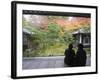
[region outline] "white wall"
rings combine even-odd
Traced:
[[[0,0],[0,80],[11,80],[11,78],[10,78],[10,73],[11,73],[11,66],[10,66],[11,65],[11,48],[10,47],[11,47],[11,41],[10,40],[11,40],[11,14],[10,14],[11,6],[10,6],[11,4],[10,3],[11,3],[11,0]],[[37,2],[64,3],[64,4],[82,4],[82,5],[98,5],[99,6],[99,9],[100,9],[100,6],[99,5],[100,5],[100,0],[30,0],[30,1],[33,1],[36,2],[37,1]],[[52,77],[51,78],[49,77],[49,78],[42,78],[42,80],[56,80],[57,79],[57,80],[99,80],[100,79],[100,73],[99,74],[91,74],[91,75],[63,76],[63,77]],[[38,78],[35,78],[35,79],[26,79],[26,80],[41,80],[41,79]],[[100,27],[98,27],[98,31],[100,35]],[[100,37],[98,37],[98,40],[99,41],[98,44],[100,44]],[[100,52],[100,49],[98,53],[98,57],[100,57],[100,54],[99,53]],[[99,17],[99,20],[98,21],[100,21],[100,15],[98,17]],[[100,63],[98,64],[100,68]],[[100,14],[100,10],[99,10],[99,14]],[[100,58],[99,59],[98,61],[100,61]],[[100,47],[100,45],[98,47]],[[26,0],[23,0],[26,1]],[[100,23],[99,26],[100,26]],[[99,70],[100,71],[100,69]],[[20,80],[22,80],[20,79]],[[28,1],[28,0],[27,0]],[[99,49],[99,48],[98,48]],[[24,80],[24,79],[23,80]]]

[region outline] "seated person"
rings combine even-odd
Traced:
[[[86,64],[86,52],[83,48],[83,46],[84,45],[80,44],[79,43],[78,48],[76,55],[76,66],[85,66]]]
[[[75,65],[74,60],[75,62],[74,58],[75,60],[75,51],[72,49],[73,47],[72,43],[71,45],[70,43],[68,49],[65,50],[65,54],[64,63],[68,65],[69,66],[74,66]]]

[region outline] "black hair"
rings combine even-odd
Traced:
[[[69,44],[69,48],[72,49],[73,48],[73,44]]]
[[[84,49],[82,48],[84,48],[83,44],[79,43],[81,44],[78,44],[78,48]]]

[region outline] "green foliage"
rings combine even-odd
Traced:
[[[24,53],[27,55],[23,55],[28,57],[32,56],[30,57],[35,56],[51,56],[64,55],[64,52],[69,43],[73,42],[74,40],[71,34],[70,33],[70,32],[65,31],[59,26],[55,24],[51,23],[49,24],[48,25],[48,30],[46,31],[44,31],[40,29],[38,29],[34,27],[30,28],[32,27],[26,28],[29,30],[33,33],[31,36],[30,41],[31,41],[33,46],[34,46],[30,52],[25,51]],[[28,56],[27,54],[28,52]]]
[[[60,31],[60,27],[56,24],[52,23],[49,23],[48,26],[48,30],[51,32],[59,32]]]
[[[65,32],[64,37],[65,42],[67,45],[71,43],[74,43],[75,39],[74,41],[74,38],[70,32]]]
[[[64,16],[48,16],[48,19],[52,20],[53,19],[68,19],[68,17]]]
[[[91,32],[91,27],[90,26],[87,26],[80,28],[83,29],[84,32]]]
[[[91,53],[91,48],[84,48],[84,49],[88,55],[89,54]]]
[[[91,28],[89,27],[84,27],[84,31],[89,32],[91,31]]]

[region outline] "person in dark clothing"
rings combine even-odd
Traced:
[[[85,66],[86,64],[86,52],[83,48],[83,46],[84,45],[80,44],[79,43],[78,48],[76,55],[76,64],[75,62],[76,66]]]
[[[65,50],[65,54],[64,63],[71,67],[74,66],[74,62],[75,52],[72,48],[73,48],[73,45],[71,44],[69,44],[69,48]]]

